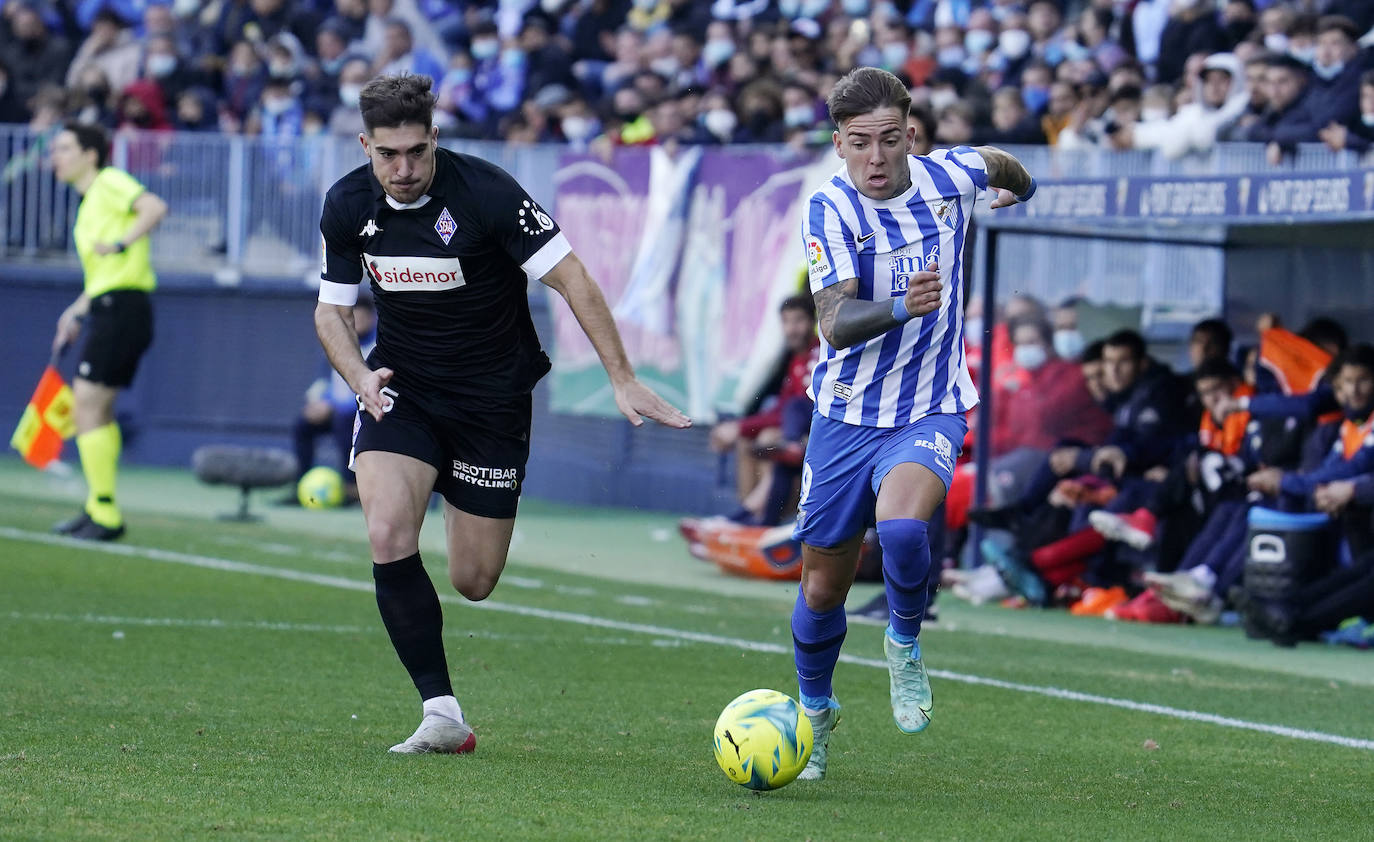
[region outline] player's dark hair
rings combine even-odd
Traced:
[[[1008,322],[1008,336],[1013,338],[1019,328],[1030,327],[1036,330],[1047,347],[1053,347],[1053,329],[1048,320],[1034,316],[1023,316],[1014,318]]]
[[[1238,380],[1242,377],[1241,373],[1234,364],[1224,358],[1211,358],[1202,362],[1195,371],[1193,377],[1195,384],[1205,379],[1213,379]]]
[[[816,311],[813,297],[809,294],[796,294],[787,297],[781,303],[779,307],[779,312],[782,313],[791,310],[799,310],[803,312],[814,322],[816,318]]]
[[[431,90],[433,82],[429,76],[402,74],[380,76],[367,83],[360,92],[359,107],[366,131],[370,135],[378,128],[394,128],[409,124],[423,125],[427,131],[433,126],[433,111],[436,99]]]
[[[98,125],[88,123],[70,122],[63,125],[63,131],[69,132],[73,135],[82,151],[95,151],[96,155],[96,170],[104,168],[107,164],[109,159],[110,139],[108,134],[104,128]]]
[[[1367,344],[1358,344],[1342,351],[1333,361],[1328,372],[1334,374],[1338,373],[1341,369],[1347,366],[1362,367],[1374,375],[1374,346]]]
[[[1103,357],[1103,349],[1105,346],[1105,341],[1101,340],[1096,340],[1085,346],[1080,358],[1080,363],[1089,363],[1100,362]]]
[[[1195,324],[1191,331],[1191,336],[1206,335],[1225,351],[1230,349],[1234,336],[1233,332],[1229,325],[1223,320],[1214,318],[1201,321]]]
[[[853,70],[840,79],[834,86],[827,102],[830,117],[838,128],[851,118],[885,107],[893,107],[903,114],[909,114],[911,102],[910,93],[900,79],[892,73],[878,68],[862,67]]]
[[[1104,340],[1104,346],[1111,347],[1126,348],[1130,350],[1133,358],[1138,362],[1146,358],[1146,344],[1144,339],[1137,331],[1129,329],[1122,329],[1112,334]]]
[[[1299,336],[1316,345],[1330,345],[1343,352],[1349,345],[1348,335],[1344,328],[1335,320],[1324,317],[1319,317],[1313,319],[1299,331]]]

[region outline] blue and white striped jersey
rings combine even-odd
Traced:
[[[802,231],[812,292],[857,277],[859,300],[886,301],[905,294],[910,275],[936,261],[943,284],[940,309],[854,347],[835,350],[822,338],[821,353],[808,390],[819,413],[836,421],[871,427],[901,427],[933,413],[963,413],[978,403],[978,395],[967,369],[963,337],[962,284],[964,242],[974,202],[988,188],[985,161],[973,148],[962,146],[909,157],[913,185],[901,195],[885,201],[871,200],[856,189],[844,168],[811,195]]]

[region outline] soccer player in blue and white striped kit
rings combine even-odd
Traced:
[[[965,413],[979,402],[964,359],[962,280],[964,242],[974,202],[985,190],[995,190],[992,209],[1031,199],[1036,182],[1013,156],[992,147],[941,149],[924,156],[912,156],[913,132],[908,123],[909,93],[898,77],[877,68],[858,68],[837,82],[829,99],[835,149],[845,166],[811,195],[802,231],[823,344],[809,390],[816,404],[804,468],[796,534],[803,544],[803,574],[792,623],[800,696],[815,733],[813,754],[800,778],[814,780],[824,777],[830,732],[839,719],[840,706],[832,691],[832,676],[846,632],[844,602],[853,580],[863,532],[877,520],[890,618],[884,639],[895,724],[904,733],[919,733],[929,724],[933,701],[917,638],[927,602],[931,560],[926,524],[945,497],[967,428]]]

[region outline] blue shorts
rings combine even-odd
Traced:
[[[963,415],[937,414],[926,416],[909,425],[890,428],[856,426],[814,414],[803,469],[799,512],[794,537],[815,547],[832,547],[847,541],[874,523],[877,494],[886,475],[899,464],[916,463],[927,467],[941,479],[948,491],[968,425]]]

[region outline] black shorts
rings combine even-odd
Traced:
[[[502,519],[515,517],[529,453],[532,401],[529,395],[500,400],[474,400],[470,411],[461,418],[434,415],[402,393],[394,395],[392,407],[379,423],[369,413],[360,411],[355,422],[350,466],[356,454],[371,450],[408,455],[434,466],[438,472],[434,488],[455,508],[477,516]]]
[[[153,339],[153,316],[150,297],[146,292],[135,290],[116,290],[99,295],[92,300],[84,328],[86,339],[77,368],[77,377],[110,387],[122,388],[131,385],[140,360]]]

